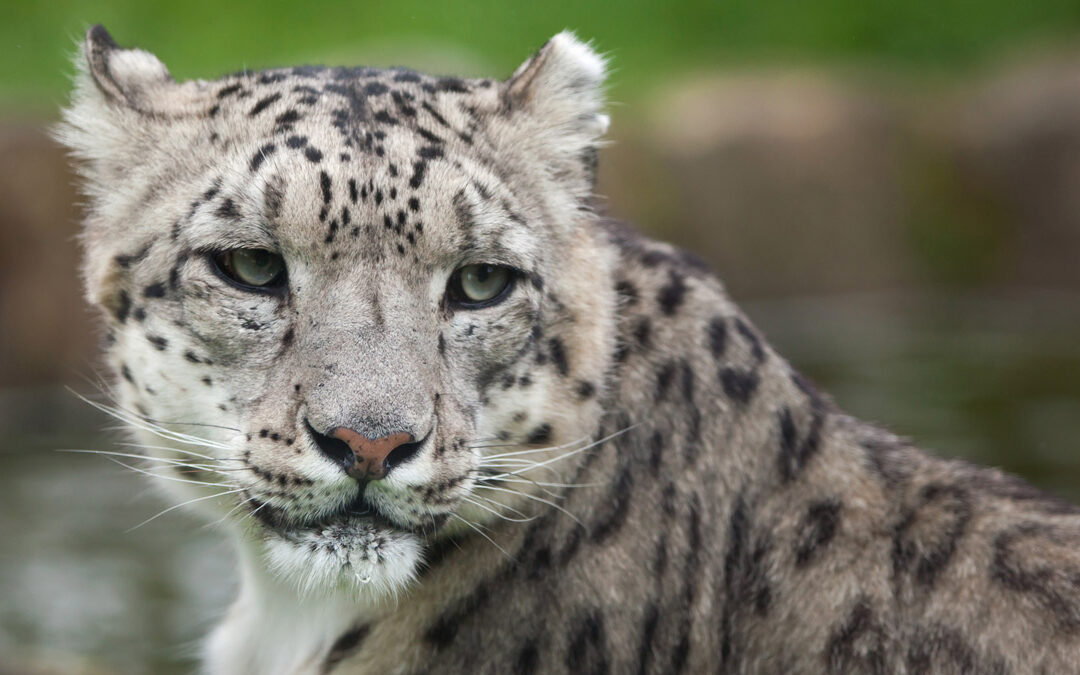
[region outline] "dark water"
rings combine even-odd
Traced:
[[[99,430],[107,423],[65,391],[6,392],[0,400],[0,460],[0,672],[113,673],[189,673],[197,641],[227,604],[235,585],[228,546],[199,523],[175,511],[131,532],[125,531],[164,507],[145,480],[97,456],[59,454],[52,449],[65,447],[110,448],[110,437]],[[882,423],[942,455],[960,456],[1006,468],[1059,495],[1080,502],[1080,297],[1029,294],[1024,296],[900,299],[858,297],[751,304],[746,310],[781,351],[852,414]]]

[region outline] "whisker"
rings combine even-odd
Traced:
[[[239,509],[255,500],[255,496],[248,496],[247,498],[240,501],[221,518],[219,520],[204,524],[201,529],[207,529],[219,525],[227,519]]]
[[[536,448],[505,453],[489,455],[484,456],[485,459],[500,459],[510,457],[564,449],[589,440],[590,436],[586,435],[576,439],[556,446],[552,446],[541,448]],[[509,444],[510,445],[520,446],[520,443]],[[483,446],[486,447],[495,447],[493,446]]]
[[[504,508],[522,517],[528,517],[526,514],[513,507],[486,496],[480,494],[472,493],[471,496],[482,500],[491,504],[496,505],[501,508]]]
[[[132,453],[123,453],[119,452],[89,449],[64,449],[55,449],[56,452],[79,454],[90,454],[108,456],[131,458],[146,461],[157,462],[180,467],[188,467],[208,471],[217,471],[219,470],[202,464],[194,464],[187,461],[143,455]]]
[[[494,546],[509,560],[513,562],[514,558],[478,527],[464,518],[455,513],[450,512],[449,515],[459,520],[486,539]]]
[[[572,519],[576,524],[583,525],[579,519],[563,507],[549,500],[527,493],[502,487],[478,484],[475,487],[509,493],[513,494],[545,504],[557,509]]]
[[[518,475],[523,471],[530,471],[570,457],[602,444],[641,425],[641,422],[617,431],[594,442],[551,459],[536,463],[535,465],[517,472],[507,472],[499,476],[492,477],[497,478],[509,475]]]
[[[512,518],[505,515],[488,506],[473,500],[468,497],[461,498],[466,502],[491,513],[501,519],[511,522],[528,522],[535,519],[535,517],[517,518]]]
[[[132,447],[153,450],[158,450],[182,453],[202,459],[209,460],[220,461],[213,457],[200,453],[188,450],[175,448],[171,446],[150,445],[132,442],[120,442],[116,445],[127,447]]]
[[[192,445],[221,449],[228,449],[227,445],[215,442],[188,434],[167,429],[150,421],[138,415],[114,406],[110,406],[93,401],[68,388],[78,398],[98,410],[132,426],[151,432],[160,437]]]
[[[565,488],[576,488],[599,487],[604,485],[604,483],[594,482],[596,483],[583,483],[575,484],[534,481],[522,476],[522,477],[500,479],[500,482],[510,483],[529,484],[546,487]],[[478,477],[478,481],[494,480],[484,476]]]
[[[135,472],[156,478],[190,484],[215,487],[222,487],[235,488],[239,487],[238,485],[221,483],[216,483],[179,478],[164,475],[155,473],[132,466],[112,457],[106,456],[105,458]]]
[[[183,502],[170,507],[150,517],[131,528],[125,530],[125,534],[130,532],[172,511],[196,502],[203,501],[214,498],[219,498],[227,495],[245,491],[242,488],[217,493],[212,495],[206,495]]]

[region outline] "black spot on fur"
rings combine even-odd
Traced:
[[[259,100],[251,109],[248,114],[253,117],[258,115],[275,102],[281,98],[281,93],[274,93]]]
[[[780,437],[779,468],[782,480],[786,482],[792,481],[808,462],[819,450],[822,431],[826,415],[824,400],[819,398],[811,398],[809,408],[809,427],[801,440],[798,433],[791,408],[783,407],[778,414]]]
[[[147,335],[147,339],[154,347],[160,351],[164,351],[167,349],[168,343],[167,339],[163,337],[159,336],[151,335]]]
[[[216,214],[223,219],[235,220],[240,218],[240,214],[239,210],[234,202],[231,198],[226,198],[216,211]]]
[[[564,377],[569,374],[569,366],[563,343],[558,337],[552,337],[549,342],[549,349],[552,360],[559,374]]]
[[[164,297],[166,293],[166,289],[164,283],[156,283],[148,285],[144,288],[143,293],[144,297],[149,298],[160,298]]]
[[[965,490],[955,485],[930,484],[923,488],[919,497],[919,504],[908,512],[897,527],[894,537],[893,554],[893,564],[895,573],[913,572],[917,583],[931,587],[936,578],[951,560],[956,551],[960,539],[965,533],[971,518],[971,506],[969,496]]]
[[[322,667],[322,673],[329,673],[341,662],[357,651],[361,647],[364,640],[370,632],[370,625],[362,624],[350,629],[337,638],[330,649]]]
[[[419,187],[422,183],[424,178],[427,166],[426,161],[420,160],[413,163],[413,174],[411,177],[409,182],[411,187],[415,189]]]
[[[835,629],[827,644],[825,656],[830,673],[870,673],[875,675],[889,673],[886,667],[884,648],[885,635],[882,627],[875,621],[871,607],[866,599],[860,599],[854,605],[845,621]]]
[[[134,254],[123,255],[123,254],[115,256],[114,261],[118,266],[125,269],[131,266],[132,264],[142,260],[148,253],[150,249],[150,244],[147,244]]]
[[[323,203],[326,204],[330,202],[332,195],[331,189],[332,185],[330,176],[324,171],[320,171],[320,186]]]
[[[514,666],[513,675],[530,675],[536,672],[539,666],[540,656],[535,640],[530,639],[519,649]]]
[[[225,87],[218,91],[217,98],[221,99],[238,92],[242,89],[242,84],[236,83]]]
[[[534,445],[544,444],[551,440],[552,430],[551,424],[543,423],[532,430],[529,434],[526,440],[527,444]]]
[[[616,284],[615,288],[620,304],[624,307],[632,307],[639,301],[639,292],[636,286],[629,281],[625,280],[619,280]]]
[[[720,369],[720,381],[727,396],[736,402],[743,405],[747,405],[755,392],[759,383],[759,377],[756,372],[743,370],[731,367],[725,367]]]
[[[726,320],[722,317],[716,317],[709,322],[707,329],[707,335],[709,347],[714,357],[719,358],[723,357],[726,349],[727,341],[727,325]]]
[[[424,634],[424,639],[438,650],[445,649],[453,642],[461,625],[473,614],[487,603],[491,593],[490,582],[480,584],[467,596],[458,602],[434,622]]]
[[[811,503],[800,527],[802,531],[801,538],[795,549],[796,567],[804,567],[814,558],[820,549],[832,541],[838,528],[841,509],[841,505],[838,501],[829,499]]]
[[[323,155],[321,151],[311,146],[307,146],[304,151],[305,156],[310,162],[315,163],[319,163],[322,159]]]
[[[388,125],[395,125],[399,122],[385,110],[382,110],[375,113],[373,117],[374,121]]]
[[[568,637],[569,644],[566,655],[566,664],[567,672],[592,675],[603,675],[610,672],[610,667],[602,614],[597,610],[590,610],[580,615],[572,622]]]
[[[300,120],[300,115],[298,111],[294,109],[289,109],[278,116],[275,120],[275,125],[279,127],[288,127]]]
[[[674,359],[668,359],[660,368],[657,373],[656,400],[661,400],[665,398],[676,373],[676,363]]]
[[[683,302],[688,288],[682,275],[673,270],[669,272],[669,279],[667,284],[661,288],[658,294],[658,302],[661,310],[665,315],[672,316]]]
[[[578,382],[577,391],[578,397],[583,400],[588,399],[595,395],[596,389],[594,384],[588,381],[583,380]]]
[[[601,502],[602,506],[597,511],[589,529],[590,538],[594,543],[601,544],[619,531],[625,523],[628,516],[632,497],[633,477],[629,461],[621,461],[618,472],[607,493]]]
[[[734,321],[737,331],[750,343],[752,356],[758,363],[764,360],[765,354],[761,339],[758,336],[743,319],[736,317]]]
[[[649,666],[653,656],[653,645],[660,616],[658,607],[655,602],[650,601],[645,610],[641,634],[638,643],[638,663],[637,674],[644,675],[650,672]]]
[[[260,148],[252,157],[249,163],[249,168],[251,172],[257,172],[266,158],[274,154],[277,148],[273,143],[267,143]]]
[[[129,294],[122,289],[117,295],[116,305],[114,311],[115,318],[121,323],[125,323],[130,313],[132,304]]]
[[[645,349],[650,347],[651,339],[650,341],[652,325],[650,319],[646,316],[642,316],[635,325],[633,332],[636,341],[640,348]]]

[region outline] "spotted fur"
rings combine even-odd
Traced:
[[[998,472],[931,458],[883,431],[846,416],[775,353],[700,261],[600,216],[592,206],[594,158],[606,126],[601,90],[605,62],[567,32],[554,37],[505,82],[434,77],[402,69],[296,67],[180,83],[149,53],[117,47],[99,26],[87,34],[73,98],[58,133],[79,160],[89,201],[84,237],[86,294],[106,317],[118,415],[131,424],[154,474],[223,524],[237,544],[243,581],[238,599],[206,646],[206,671],[213,673],[700,673],[1019,673],[1080,671],[1080,512]],[[310,430],[341,425],[375,438],[402,431],[426,439],[415,456],[363,490],[321,451]],[[288,263],[288,289],[254,294],[229,284],[210,265],[211,253],[237,247],[279,250]],[[453,308],[444,297],[453,270],[479,261],[515,267],[518,279],[506,301],[481,309]]]

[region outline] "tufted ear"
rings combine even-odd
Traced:
[[[149,111],[149,100],[155,90],[174,83],[167,69],[154,55],[142,50],[120,48],[101,25],[95,25],[87,31],[83,45],[84,64],[80,64],[81,75],[89,78],[108,102],[140,110]]]
[[[606,72],[606,60],[567,30],[554,36],[534,55],[522,64],[503,85],[504,103],[509,115],[522,114],[531,118],[531,135],[532,151],[557,163],[560,170],[577,164],[586,183],[585,191],[591,191],[596,147],[608,127],[609,119],[603,112],[604,103],[603,88]]]
[[[132,167],[146,161],[158,144],[166,125],[179,118],[206,108],[205,97],[198,82],[178,84],[173,81],[164,65],[153,55],[143,50],[120,48],[102,26],[94,26],[88,30],[80,50],[75,57],[76,73],[70,103],[62,112],[62,121],[53,129],[56,139],[69,148],[74,156],[81,161],[78,168],[86,180],[84,187],[93,194],[116,189],[118,179]]]

